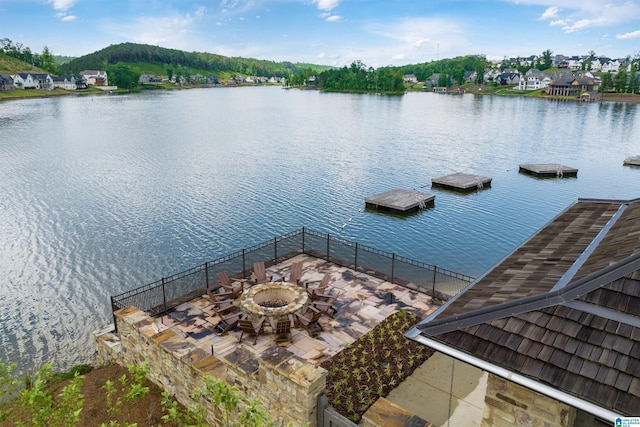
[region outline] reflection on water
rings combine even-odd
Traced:
[[[64,367],[92,359],[91,331],[111,321],[107,297],[304,226],[475,277],[484,272],[579,197],[640,198],[639,169],[621,166],[624,158],[640,153],[635,137],[640,133],[637,105],[616,103],[586,104],[487,96],[410,93],[402,97],[321,93],[273,88],[236,88],[147,93],[135,95],[22,100],[3,103],[0,112],[0,301],[0,358],[19,361],[23,370],[50,359]],[[365,209],[364,198],[393,188],[402,188],[436,194],[435,207],[406,216],[382,214]],[[465,194],[430,188],[431,178],[461,172],[492,177],[491,188]],[[520,163],[559,163],[579,169],[578,179],[538,179],[518,173]]]

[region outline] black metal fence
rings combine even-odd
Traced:
[[[326,234],[303,228],[206,263],[115,296],[111,297],[112,312],[125,307],[133,306],[154,316],[164,314],[181,304],[205,293],[207,289],[217,285],[217,273],[225,271],[233,278],[248,278],[251,274],[254,262],[264,261],[267,267],[281,262],[302,253],[317,257],[351,269],[423,292],[441,300],[446,300],[455,295],[472,281],[472,277],[390,253],[382,251]]]

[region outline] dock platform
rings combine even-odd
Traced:
[[[559,178],[568,177],[577,177],[578,169],[558,164],[552,163],[550,164],[523,164],[519,165],[519,172],[539,177],[555,177]]]
[[[623,165],[632,166],[640,166],[640,154],[639,156],[635,156],[629,157],[624,160]]]
[[[407,190],[401,189],[394,189],[369,197],[365,198],[365,203],[366,207],[387,209],[389,211],[402,213],[434,206],[435,195]]]
[[[465,192],[482,189],[491,186],[492,178],[469,174],[461,173],[452,174],[432,179],[432,187],[440,187],[457,191],[461,191]]]

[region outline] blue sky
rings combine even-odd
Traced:
[[[143,43],[184,50],[281,61],[302,62],[340,66],[359,60],[368,66],[404,65],[469,54],[484,54],[490,59],[538,54],[549,48],[554,54],[581,55],[594,51],[597,55],[615,58],[640,54],[640,0],[496,0],[492,1],[452,0],[190,0],[0,0],[0,37],[21,43],[39,53],[46,44],[54,54],[81,56],[121,42]]]

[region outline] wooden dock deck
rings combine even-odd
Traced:
[[[553,163],[549,164],[523,164],[519,165],[519,172],[539,177],[556,177],[560,178],[565,177],[577,177],[578,169],[558,164]]]
[[[640,166],[640,154],[639,156],[635,156],[629,157],[624,160],[623,165],[632,166]]]
[[[434,206],[435,195],[407,190],[401,189],[394,189],[369,197],[365,198],[365,206],[373,208],[382,208],[394,212],[398,212],[402,213]]]
[[[440,187],[460,191],[468,191],[479,190],[490,186],[491,184],[492,178],[469,174],[461,173],[456,173],[432,179],[432,187]]]

